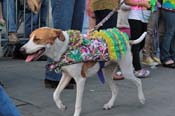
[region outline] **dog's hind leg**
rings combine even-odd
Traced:
[[[70,81],[72,77],[71,77],[65,73],[63,71],[61,79],[56,89],[53,94],[53,98],[58,108],[63,111],[66,110],[66,107],[62,102],[60,98],[60,95],[61,93]]]
[[[113,66],[115,65],[110,65],[106,67],[103,69],[103,71],[106,81],[110,88],[112,93],[112,97],[110,99],[103,107],[103,109],[108,110],[112,108],[115,102],[116,98],[118,94],[118,88],[112,79],[112,76],[111,78],[114,69],[116,66],[117,65]]]
[[[76,98],[75,109],[74,116],[80,116],[80,115],[82,108],[82,102],[84,89],[86,78],[84,78],[80,76],[81,77],[74,77],[77,87]]]
[[[138,97],[141,103],[144,104],[145,102],[145,98],[143,93],[142,84],[141,80],[138,78],[137,79],[133,72],[132,57],[129,47],[126,54],[127,55],[122,56],[121,60],[118,62],[122,73],[126,80],[127,79],[133,81],[136,86],[137,86],[138,90]]]

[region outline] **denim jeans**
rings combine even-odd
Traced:
[[[72,29],[76,29],[81,31],[82,29],[84,14],[85,4],[85,0],[51,0],[52,11],[53,25],[54,28],[57,28],[65,30]]]
[[[25,21],[25,37],[29,37],[30,33],[35,29],[39,27],[41,27],[46,26],[48,11],[48,6],[49,8],[48,1],[49,0],[42,0],[42,3],[41,8],[39,14],[35,14],[28,10],[26,10]]]
[[[3,14],[6,21],[6,24],[9,24],[7,25],[8,27],[8,32],[16,32],[17,30],[16,22],[15,19],[16,19],[15,16],[15,0],[2,0]]]
[[[159,55],[159,50],[158,52],[159,47],[158,26],[158,22],[160,15],[160,14],[159,10],[152,12],[147,25],[147,35],[145,40],[145,44],[142,53],[143,51],[143,56],[144,58],[156,56],[156,55],[159,56],[158,53]]]
[[[61,72],[55,72],[55,70],[49,70],[48,66],[46,64],[45,69],[45,78],[52,81],[59,81],[60,80],[62,75]],[[52,61],[49,57],[47,60],[48,63],[51,63]]]
[[[161,42],[161,46],[160,57],[162,62],[165,62],[172,59],[173,60],[175,61],[175,22],[174,24],[175,18],[175,12],[168,11],[162,10],[162,13],[164,22],[165,30],[162,41]]]
[[[11,100],[1,85],[0,86],[0,116],[21,116],[19,112],[15,106],[12,102]]]
[[[53,23],[53,27],[59,29],[66,30],[70,29],[74,29],[82,31],[84,15],[85,4],[85,0],[51,0],[52,13]],[[49,80],[58,81],[61,79],[61,73],[57,73],[53,71],[49,71],[46,66],[46,76],[45,78]],[[52,60],[50,59],[48,59],[48,62],[52,62]]]

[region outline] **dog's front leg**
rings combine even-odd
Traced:
[[[80,116],[80,115],[82,108],[82,101],[84,89],[86,78],[80,77],[76,78],[75,79],[77,87],[76,98],[75,109],[74,116]]]
[[[63,111],[66,110],[66,107],[62,102],[60,98],[60,95],[61,93],[70,81],[72,77],[71,77],[65,73],[63,71],[61,79],[58,86],[57,87],[53,94],[53,98],[58,108]]]
[[[103,106],[103,109],[108,110],[110,110],[114,105],[116,98],[118,94],[118,88],[112,79],[111,74],[113,73],[113,69],[115,69],[115,65],[113,66],[112,65],[105,67],[103,70],[103,72],[105,76],[106,81],[110,89],[111,89],[112,95],[111,99]]]

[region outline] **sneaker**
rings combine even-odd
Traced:
[[[14,32],[10,32],[8,36],[9,40],[9,44],[15,44],[19,43],[19,40],[16,33]]]
[[[145,57],[147,58],[143,58],[142,63],[143,64],[151,66],[158,65],[158,63],[154,61],[151,57]]]
[[[159,58],[155,56],[153,56],[152,59],[159,64],[161,64],[160,58]]]
[[[135,71],[135,76],[139,78],[145,78],[149,76],[150,75],[150,71],[145,69],[142,69],[138,71]]]

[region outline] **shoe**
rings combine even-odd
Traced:
[[[175,62],[171,59],[169,60],[168,60],[162,63],[163,66],[169,68],[175,68]]]
[[[151,57],[145,57],[144,59],[143,57],[142,64],[144,64],[150,66],[158,65],[158,63],[154,61]]]
[[[59,82],[60,81],[54,81],[46,79],[44,80],[45,88],[56,88],[58,86]],[[74,84],[70,82],[66,87],[65,89],[74,89],[75,88],[75,84]]]
[[[163,63],[162,65],[165,67],[170,68],[175,68],[175,63],[167,64]]]
[[[15,46],[13,50],[12,58],[15,59],[26,59],[27,55],[27,54],[22,53],[20,50],[20,48],[24,45],[22,43],[18,43],[12,46]]]
[[[124,78],[119,70],[118,72],[117,72],[112,75],[112,79],[115,80],[123,80]]]
[[[58,86],[59,82],[60,81],[54,81],[46,79],[44,81],[45,88],[56,88]]]
[[[153,56],[152,59],[159,64],[161,64],[160,58],[159,58],[155,56]]]
[[[4,86],[4,85],[0,80],[0,84],[3,88]]]
[[[9,40],[9,44],[13,44],[11,45],[19,43],[19,40],[16,33],[14,32],[10,32],[8,36]]]
[[[141,78],[145,78],[149,76],[150,75],[150,71],[145,69],[140,69],[142,70],[136,71],[134,72],[136,77]]]

